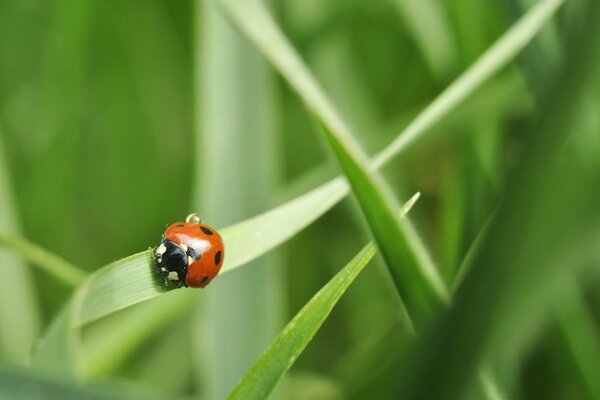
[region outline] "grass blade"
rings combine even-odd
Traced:
[[[372,242],[367,245],[330,281],[308,302],[284,329],[250,369],[242,380],[230,394],[229,399],[266,399],[285,372],[290,368],[316,333],[344,292],[371,259],[376,251],[376,247]]]
[[[37,302],[37,298],[30,270],[23,260],[16,255],[0,249],[0,274],[11,279],[2,279],[0,283],[0,354],[2,358],[15,363],[25,364],[29,362],[32,345],[39,333],[40,325],[40,316]],[[17,217],[17,212],[9,179],[5,154],[0,130],[0,226],[7,235],[18,235]],[[0,235],[0,244],[2,244],[2,235]],[[20,329],[15,329],[16,325]]]
[[[41,247],[22,238],[4,233],[0,233],[0,244],[16,252],[24,257],[29,262],[70,286],[76,286],[82,282],[88,274],[85,271],[81,270],[61,257],[56,255]]]

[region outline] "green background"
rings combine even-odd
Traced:
[[[90,273],[103,265],[158,244],[165,226],[197,210],[210,225],[219,229],[259,214],[301,194],[341,172],[302,101],[244,36],[221,7],[210,2],[141,0],[115,1],[0,1],[0,232],[24,237]],[[496,75],[381,172],[401,203],[420,190],[421,198],[409,215],[445,281],[451,287],[469,249],[494,211],[512,208],[522,218],[498,224],[498,246],[484,245],[475,266],[495,265],[514,252],[519,258],[507,270],[530,269],[534,284],[557,253],[570,272],[542,291],[545,306],[524,316],[526,325],[505,319],[502,326],[490,326],[498,335],[489,361],[500,393],[507,398],[573,399],[600,396],[589,376],[600,376],[599,345],[600,302],[597,266],[599,244],[597,232],[600,152],[599,29],[586,28],[598,9],[592,1],[570,0],[513,63]],[[266,6],[354,132],[356,140],[369,155],[383,149],[426,106],[536,2],[513,0],[478,2],[461,0],[305,1],[273,1]],[[94,386],[113,387],[106,396],[171,396],[212,399],[225,397],[293,315],[369,240],[370,234],[357,202],[349,197],[281,247],[189,296],[183,309],[159,327],[139,326],[136,339],[124,340],[123,356],[89,380]],[[411,390],[395,382],[433,354],[425,349],[435,339],[413,346],[407,339],[396,295],[381,256],[358,277],[274,394],[285,399],[393,398]],[[46,387],[22,398],[37,398],[54,383],[25,370],[32,347],[71,295],[73,288],[26,264],[13,253],[0,248],[0,355],[2,362],[0,382],[22,382],[23,387]],[[143,306],[150,310],[159,299],[110,316],[84,329],[84,343],[128,322],[128,314]],[[561,229],[576,249],[563,255],[546,234]],[[436,332],[474,320],[450,313]],[[523,164],[542,189],[520,187]],[[487,304],[474,304],[469,310],[485,319]],[[519,335],[501,340],[514,324],[519,326]],[[465,397],[489,396],[473,386]],[[76,390],[67,382],[55,384],[60,390]],[[556,145],[551,138],[561,134],[567,139]],[[550,200],[565,192],[564,202]],[[557,157],[543,156],[558,147]]]

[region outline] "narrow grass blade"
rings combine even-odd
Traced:
[[[4,233],[0,233],[0,245],[12,250],[23,256],[26,260],[58,279],[70,286],[76,286],[82,282],[87,275],[87,273],[60,257],[35,244],[17,236]]]
[[[368,263],[376,252],[376,247],[373,243],[369,243],[329,282],[308,302],[276,338],[270,346],[249,370],[241,381],[231,393],[228,399],[266,399],[285,372],[290,368],[319,329],[339,299],[354,279]]]
[[[356,277],[369,262],[377,250],[376,244],[370,242],[331,280],[302,308],[253,365],[231,393],[228,399],[260,399],[267,398],[283,375],[293,364],[319,329],[337,302]],[[420,193],[417,193],[403,205],[400,212],[401,216],[405,215],[418,200]]]
[[[31,271],[22,258],[4,249],[0,249],[0,275],[4,277],[0,282],[0,357],[5,360],[21,364],[27,364],[30,358],[32,345],[39,333],[40,325],[40,315],[37,302],[38,300],[32,277]],[[0,131],[0,226],[7,235],[18,235],[19,231],[18,226],[17,210],[7,168],[1,130]],[[3,238],[0,234],[0,246]],[[18,325],[19,329],[15,329]]]

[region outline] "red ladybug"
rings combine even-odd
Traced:
[[[221,236],[211,227],[202,223],[198,214],[190,214],[184,222],[175,223],[168,227],[162,237],[161,243],[154,251],[154,267],[165,283],[171,282],[178,287],[186,286],[197,288],[203,288],[217,275],[222,265],[224,257],[224,248]]]

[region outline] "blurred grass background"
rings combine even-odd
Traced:
[[[20,234],[88,271],[156,244],[165,226],[197,209],[209,224],[221,227],[250,217],[319,184],[337,172],[323,141],[306,133],[317,129],[300,100],[211,2],[142,0],[120,1],[29,0],[16,2],[0,1],[0,225],[2,232]],[[535,2],[515,0],[476,2],[462,0],[308,1],[272,1],[267,6],[356,133],[362,146],[371,154],[385,146],[413,118]],[[450,286],[470,246],[497,205],[522,158],[535,122],[549,117],[541,114],[546,96],[562,96],[552,88],[566,66],[590,2],[570,0],[516,62],[493,78],[435,128],[436,133],[384,169],[384,175],[401,199],[418,190],[423,196],[410,215]],[[287,244],[197,293],[195,302],[160,332],[144,338],[145,345],[102,380],[177,395],[223,398],[291,317],[369,238],[353,200],[346,200]],[[396,332],[401,317],[381,259],[376,267],[361,274],[287,377],[282,398],[317,399],[388,397],[371,383],[403,354],[406,343]],[[565,284],[582,315],[562,310],[554,321],[545,314],[531,316],[530,335],[499,353],[500,388],[510,398],[583,398],[597,395],[585,384],[587,376],[600,376],[600,360],[593,360],[580,372],[576,355],[599,345],[600,301],[597,276],[581,285],[570,280]],[[68,299],[70,288],[21,262],[15,255],[0,249],[0,355],[7,364],[24,364],[33,343]],[[596,80],[591,83],[580,111],[561,124],[585,133],[570,142],[580,159],[597,167],[600,154],[600,97]],[[89,334],[126,321],[128,317],[116,315],[91,327]],[[574,61],[597,65],[593,54]]]

